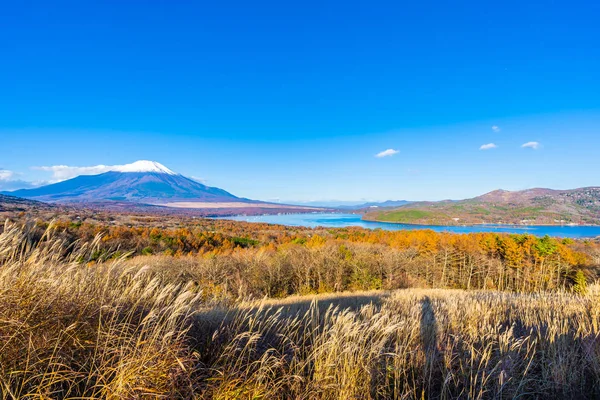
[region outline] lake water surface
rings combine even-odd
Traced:
[[[440,226],[410,225],[365,221],[361,220],[361,215],[336,213],[310,213],[308,214],[288,214],[272,215],[223,217],[227,219],[240,221],[270,223],[293,226],[316,227],[344,227],[357,226],[370,229],[400,230],[423,229],[429,229],[440,232],[468,233],[479,232],[519,233],[527,233],[539,236],[547,235],[552,236],[574,238],[600,237],[600,226],[535,226],[513,225],[485,225],[463,226]]]

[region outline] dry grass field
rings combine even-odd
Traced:
[[[432,289],[411,289],[300,296],[265,300],[224,299],[204,291],[195,281],[174,278],[149,265],[126,260],[126,255],[94,264],[83,263],[98,243],[67,245],[48,231],[41,240],[32,241],[28,228],[7,223],[0,235],[0,397],[4,399],[94,398],[125,399],[167,398],[200,399],[393,399],[599,398],[600,394],[600,308],[598,287],[591,284],[585,296],[564,291],[522,294],[509,292]]]

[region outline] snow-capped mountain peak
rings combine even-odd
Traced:
[[[179,175],[163,165],[159,163],[154,161],[144,160],[140,160],[129,164],[115,166],[110,170],[117,172],[142,172],[159,173],[171,175]]]
[[[173,171],[158,162],[141,160],[130,164],[107,166],[100,166],[93,172],[101,172],[93,175],[83,174],[70,179],[33,189],[24,189],[12,192],[15,196],[49,202],[60,202],[64,203],[116,201],[159,205],[174,202],[218,202],[245,201],[224,190],[199,183]]]

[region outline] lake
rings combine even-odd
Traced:
[[[468,233],[481,232],[515,233],[519,234],[526,233],[541,236],[547,235],[559,237],[578,238],[600,237],[600,226],[535,226],[513,225],[485,225],[463,226],[441,226],[411,225],[365,221],[361,220],[361,215],[336,213],[311,213],[309,214],[291,214],[248,216],[239,216],[223,217],[223,219],[251,222],[258,222],[293,226],[316,227],[333,227],[337,228],[355,226],[371,229],[400,230],[429,229],[440,232]]]

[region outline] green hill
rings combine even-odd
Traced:
[[[362,219],[376,221],[412,224],[439,225],[455,225],[493,223],[539,225],[582,224],[600,225],[600,186],[568,190],[534,189],[513,192],[502,190],[497,190],[475,198],[458,201],[418,202],[395,208],[387,208],[367,211]]]

